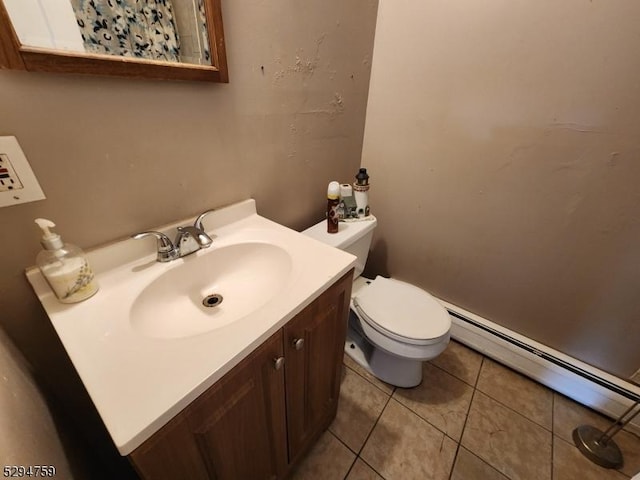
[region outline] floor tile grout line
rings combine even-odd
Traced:
[[[497,469],[497,468],[477,454],[469,449],[461,445],[461,448],[465,449],[468,452],[480,461],[485,464],[494,471],[498,473],[501,476],[507,479],[508,480],[514,480],[509,476]]]
[[[358,457],[359,457],[361,452],[378,422],[388,404],[391,399],[391,395],[386,395],[388,397],[375,422],[368,433],[362,445],[357,452],[344,442],[338,435],[338,434],[332,431],[330,425],[327,429],[334,437],[348,449]]]
[[[451,468],[449,475],[449,480],[451,480],[454,472],[456,463],[462,443],[462,441],[466,427],[469,417],[470,410],[476,393],[477,389],[474,385],[471,398],[468,405],[460,436],[459,442],[456,443],[456,450]],[[481,360],[480,365],[476,379],[476,385],[478,380],[481,368],[484,363],[485,358],[483,355]]]
[[[343,362],[343,365],[362,378],[382,392],[389,396],[390,396],[395,392],[396,388],[395,386],[390,386],[391,388],[391,393],[389,393],[381,388],[369,379],[356,370],[349,366]]]
[[[550,475],[550,479],[553,480],[554,476],[554,466],[555,456],[554,454],[556,439],[554,434],[552,434],[551,443],[551,467],[550,465],[551,470]]]
[[[515,413],[529,422],[543,429],[548,432],[553,434],[553,424],[550,429],[526,416],[521,413],[510,406],[504,403],[500,400],[495,398],[491,395],[487,393],[480,389],[475,388],[477,391],[491,399],[512,412]]]
[[[508,480],[512,480],[512,478],[502,472],[488,461],[463,445],[462,441],[469,418],[470,411],[477,392],[479,392],[484,395],[493,400],[493,398],[477,388],[479,382],[481,369],[487,356],[481,354],[482,356],[482,360],[477,374],[473,393],[467,412],[461,435],[460,441],[457,448],[453,466],[448,480],[452,480],[453,473],[457,459],[459,454],[460,448],[464,448],[468,452],[485,464],[494,471]],[[533,423],[537,425],[534,421]],[[527,418],[523,416],[523,418]]]
[[[401,401],[395,395],[398,391],[399,386],[395,388],[393,393],[391,396],[397,403],[408,410],[422,420],[449,438],[457,444],[460,443],[468,415],[469,410],[475,394],[475,388],[466,382],[462,382],[467,386],[472,387],[472,396],[469,403],[465,417],[465,421],[463,424],[463,428],[460,435],[460,440],[457,440],[441,428],[437,426],[430,421],[412,408]],[[457,380],[461,380],[454,376]],[[445,371],[445,373],[451,374]]]
[[[385,404],[377,418],[374,424],[370,430],[362,445],[357,453],[358,457],[360,455],[371,436],[380,419],[387,407],[392,398],[390,395]]]
[[[386,408],[391,400],[392,396],[390,395],[387,400],[379,415],[364,441],[361,446],[359,450],[356,454],[356,458],[359,458],[371,468],[375,472],[384,479],[385,477],[378,472],[378,471],[361,457],[361,454],[370,438]]]
[[[434,367],[450,375],[456,379],[464,383],[464,384],[473,388],[477,388],[475,386],[464,379],[456,375],[442,367],[431,362],[432,361],[428,361],[425,363],[428,363]],[[476,379],[476,384],[477,382],[477,377]]]
[[[372,470],[384,480],[386,480],[386,477],[385,477],[379,472],[363,458],[362,457],[358,455],[357,459],[358,458],[359,459],[368,466]]]
[[[460,442],[454,438],[446,432],[439,427],[435,425],[425,418],[419,413],[411,408],[410,406],[406,405],[393,395],[392,398],[401,406],[405,408],[422,420],[437,430],[441,433],[449,438],[456,443]],[[473,393],[472,398],[473,400]],[[466,417],[465,422],[466,424]],[[462,437],[462,432],[461,435]]]
[[[455,379],[459,381],[472,388],[475,388],[475,386],[454,374],[439,366],[434,364],[429,361],[423,363],[427,363],[432,366],[445,373]]]
[[[398,399],[395,395],[398,391],[399,387],[395,387],[392,395],[391,396],[395,400],[401,405],[439,431],[456,443],[460,442],[454,438],[445,431],[439,427],[430,422],[427,418],[423,417],[420,413],[416,411]],[[460,381],[472,389],[472,397],[468,406],[462,431],[461,430],[460,439],[462,438],[462,434],[464,430],[464,426],[466,423],[466,416],[468,416],[469,409],[474,396],[475,391],[475,387],[443,369],[434,365],[433,366],[439,369],[456,380]],[[483,362],[485,357],[483,355],[482,358],[480,366],[481,366]],[[432,365],[429,361],[424,363],[429,363]]]
[[[348,476],[358,459],[362,460],[369,467],[384,480],[385,477],[366,461],[360,455],[370,437],[374,430],[391,399],[397,387],[392,387],[391,393],[388,393],[376,385],[363,375],[343,362],[344,367],[347,368],[364,380],[376,388],[387,396],[386,402],[377,418],[367,435],[358,452],[355,451],[339,438],[337,434],[329,430],[332,435],[350,451],[355,454],[355,458],[345,478]]]
[[[553,432],[547,428],[543,426],[523,415],[517,411],[482,391],[483,390],[476,389],[476,391],[490,399],[511,412],[514,413],[523,419],[535,426],[541,428],[551,435],[552,442],[551,445],[552,454],[551,455],[551,468],[553,472],[553,437],[555,436]],[[484,462],[490,464],[488,462]],[[475,392],[474,397],[475,399]],[[466,421],[465,426],[466,428]],[[464,435],[464,429],[463,432]]]
[[[553,433],[553,402],[556,391],[541,384],[537,381],[511,368],[492,358],[484,356],[483,361],[480,368],[476,382],[476,389],[486,396],[494,400],[503,406],[531,422],[552,433]],[[497,364],[519,375],[537,385],[542,386],[551,393],[552,399],[552,418],[551,427],[549,428],[526,416],[521,413],[510,406],[504,403],[499,399],[495,398],[490,394],[477,387],[480,377],[485,358],[488,358],[492,362]]]
[[[551,447],[550,470],[549,480],[553,480],[554,455],[553,450],[556,435],[554,432],[554,419],[555,395],[551,395],[551,429],[547,428],[500,401],[487,393],[476,387],[471,402],[472,404],[475,397],[475,393],[478,392],[502,406],[508,410],[515,413],[522,418],[535,425],[538,426],[551,434]],[[506,477],[510,478],[481,457],[470,450],[467,450],[472,454],[481,460],[492,468]],[[470,415],[468,413],[462,433],[464,436],[464,429],[466,429],[466,425]],[[462,444],[462,436],[460,439],[460,447],[466,448]],[[568,443],[562,438],[558,436],[558,439]],[[479,371],[478,376],[477,384],[480,378],[480,373]],[[484,365],[484,359],[486,355],[483,359],[481,366]],[[456,459],[458,455],[458,452],[456,452]],[[551,390],[552,394],[556,392]]]
[[[360,458],[360,454],[374,429],[387,406],[395,391],[396,387],[393,387],[391,394],[388,393],[378,387],[372,382],[355,370],[347,365],[343,363],[343,365],[361,378],[366,381],[371,385],[375,387],[387,396],[387,399],[376,420],[367,435],[358,452],[353,449],[338,437],[338,435],[330,430],[331,426],[328,429],[337,439],[359,458]]]
[[[473,387],[474,387],[474,390],[476,390],[479,382],[480,374],[486,358],[487,358],[486,355],[482,354],[479,354],[482,356],[480,364],[478,369]]]
[[[353,460],[349,469],[345,475],[343,480],[346,480],[349,475],[355,466],[357,461],[360,460],[368,466],[372,470],[378,474],[384,480],[386,479],[362,457],[361,457],[359,453],[353,451],[353,449],[343,442],[341,438],[335,433],[328,429],[327,430],[330,434],[350,451],[354,455]],[[364,448],[364,444],[368,442],[367,441],[369,437],[366,439],[362,445]],[[359,449],[362,451],[362,448]]]
[[[343,476],[343,480],[346,480],[353,469],[358,459],[359,458],[357,454],[356,454],[351,464],[344,477]],[[335,437],[335,434],[334,435]],[[337,439],[337,436],[336,437]]]
[[[358,456],[358,452],[355,451],[340,438],[337,433],[332,431],[331,426],[326,430],[330,433],[343,445],[351,452],[355,455]]]

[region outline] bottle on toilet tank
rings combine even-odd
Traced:
[[[327,233],[337,233],[339,229],[339,218],[338,209],[340,193],[340,186],[337,181],[333,181],[328,184],[327,199]]]
[[[368,201],[369,179],[366,168],[360,168],[358,173],[355,177],[356,180],[353,184],[354,195],[357,207],[357,213],[359,217],[365,217],[370,215],[370,210]]]

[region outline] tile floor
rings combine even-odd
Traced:
[[[452,340],[448,350],[431,362],[424,363],[424,383],[413,389],[394,388],[374,378],[346,356],[337,417],[293,475],[293,479],[402,480],[625,480],[640,471],[640,438],[626,431],[620,432],[615,438],[625,456],[625,466],[619,471],[604,469],[586,460],[573,444],[570,434],[576,426],[586,423],[605,429],[610,420]]]

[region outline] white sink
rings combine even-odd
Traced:
[[[215,330],[242,319],[270,301],[281,292],[292,272],[292,258],[282,247],[266,243],[251,242],[228,245],[220,248],[210,247],[212,251],[200,256],[185,257],[184,261],[164,273],[145,287],[133,303],[130,313],[130,321],[135,330],[147,336],[166,339],[187,337]]]
[[[90,395],[116,446],[123,456],[130,453],[286,323],[355,265],[355,257],[310,238],[258,215],[254,200],[248,200],[218,210],[207,216],[204,225],[213,242],[210,247],[167,263],[156,262],[156,241],[126,239],[89,251],[88,256],[101,289],[88,300],[75,304],[60,304],[37,268],[28,269],[27,276]],[[173,237],[177,226],[194,224],[191,218],[155,229]],[[220,294],[223,301],[208,309],[202,303],[206,295]]]

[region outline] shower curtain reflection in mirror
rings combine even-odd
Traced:
[[[125,56],[172,62],[181,62],[210,64],[203,0],[198,0],[197,4],[183,5],[178,12],[175,8],[172,0],[70,0],[74,11],[86,51],[93,53]],[[181,42],[177,17],[181,14],[185,17],[181,23],[190,26],[200,38],[202,61],[181,58]],[[191,57],[191,48],[187,48],[184,56]],[[185,40],[191,40],[191,35],[185,35]]]
[[[174,20],[172,0],[71,0],[85,46],[87,52],[137,57],[155,60],[179,61],[179,41]]]
[[[22,45],[71,52],[84,52],[190,64],[211,65],[211,58],[205,11],[204,0],[3,0]]]

